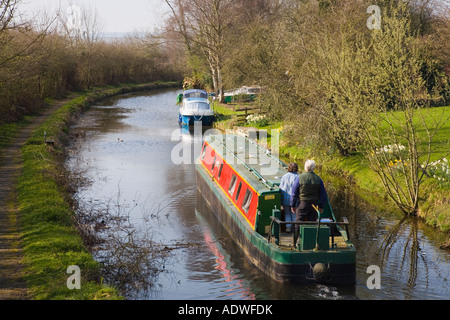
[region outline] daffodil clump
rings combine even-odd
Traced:
[[[393,155],[398,155],[406,151],[406,147],[402,145],[394,144],[392,145],[388,145],[381,148],[377,148],[373,153],[372,151],[372,155],[384,153],[384,154]]]
[[[269,121],[265,115],[254,114],[250,114],[252,115],[247,116],[246,120],[247,124],[252,125],[258,127],[263,127],[268,125],[269,123]]]
[[[432,177],[436,179],[441,182],[449,182],[450,180],[450,171],[449,160],[446,158],[444,158],[431,163],[426,167],[425,166],[425,165],[420,166],[425,170],[426,168],[426,171],[429,177]]]
[[[390,167],[398,169],[408,165],[407,161],[403,161],[400,159],[401,160],[395,159],[393,162],[392,160],[388,163],[389,167]]]
[[[387,145],[381,148],[378,148],[371,152],[371,156],[374,157],[374,156],[381,157],[385,160],[388,167],[396,169],[405,168],[403,167],[408,166],[408,162],[406,159],[407,152],[405,146],[401,145],[394,144],[392,145]]]

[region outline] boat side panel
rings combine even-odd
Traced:
[[[255,227],[256,215],[258,204],[258,194],[244,178],[240,175],[224,160],[222,156],[218,153],[207,143],[205,143],[203,152],[201,162],[204,167],[206,172],[210,175],[210,178],[215,180],[222,190],[254,230]],[[244,201],[248,190],[251,195],[251,201],[247,211],[244,206]],[[230,191],[230,186],[233,182],[235,186],[231,193]]]

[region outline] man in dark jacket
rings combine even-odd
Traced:
[[[290,204],[292,210],[296,215],[296,221],[316,221],[318,217],[316,210],[311,205],[315,205],[319,207],[319,212],[323,213],[323,207],[327,204],[328,198],[322,179],[313,172],[316,165],[313,160],[307,160],[305,163],[305,172],[298,176],[294,182],[292,189],[293,192],[291,197]],[[298,223],[295,227],[297,234],[299,229]]]

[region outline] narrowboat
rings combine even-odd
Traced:
[[[251,264],[278,282],[304,283],[354,284],[356,280],[356,250],[349,237],[347,218],[338,223],[329,202],[317,222],[294,222],[300,226],[298,234],[284,232],[286,222],[282,220],[281,210],[281,195],[279,187],[282,177],[287,171],[287,165],[268,151],[263,149],[254,140],[238,135],[229,134],[225,135],[210,135],[205,138],[201,154],[196,163],[196,176],[198,190],[209,206],[212,212],[235,241]]]
[[[195,121],[200,121],[205,126],[210,126],[215,118],[215,114],[210,105],[207,92],[203,90],[194,89],[183,92],[183,98],[177,97],[177,103],[181,103],[181,107],[179,111],[179,122],[183,125],[194,125]]]

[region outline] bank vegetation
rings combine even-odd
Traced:
[[[256,103],[272,123],[282,123],[283,149],[287,156],[302,158],[315,157],[326,170],[353,177],[359,187],[379,194],[385,203],[394,203],[398,209],[406,215],[420,215],[430,223],[446,231],[450,230],[450,217],[448,192],[450,185],[447,161],[450,144],[448,127],[450,98],[449,76],[450,72],[450,9],[448,1],[428,0],[378,0],[374,1],[302,0],[271,1],[267,0],[238,1],[224,0],[166,0],[172,11],[167,30],[186,49],[185,61],[191,68],[187,83],[210,89],[221,103],[226,89],[257,85],[264,88]]]
[[[121,300],[130,286],[145,283],[145,289],[152,290],[154,283],[153,281],[161,271],[159,265],[160,261],[164,261],[165,253],[148,237],[142,239],[135,235],[135,231],[128,222],[126,212],[115,212],[101,208],[97,204],[91,208],[81,207],[72,196],[79,186],[76,182],[85,179],[81,174],[67,171],[63,164],[66,155],[64,147],[70,139],[69,127],[78,115],[93,103],[112,96],[137,91],[177,87],[177,82],[168,82],[131,86],[118,86],[114,88],[88,91],[64,104],[40,126],[35,130],[22,148],[23,168],[17,186],[17,204],[20,215],[19,219],[26,270],[25,278],[31,297],[37,300]],[[70,276],[67,271],[70,266],[77,266],[81,270],[80,288],[76,290],[70,289],[67,284]],[[93,247],[100,247],[107,242],[109,250],[107,256],[98,257],[98,250]],[[108,224],[109,241],[105,241],[101,224]],[[46,131],[53,143],[45,143],[43,138]],[[97,260],[92,256],[97,251]]]
[[[102,99],[123,93],[179,86],[183,71],[178,62],[178,51],[173,43],[164,40],[160,34],[130,35],[125,38],[107,40],[102,38],[100,23],[94,12],[81,8],[78,23],[74,29],[65,13],[57,12],[25,21],[18,13],[22,0],[0,0],[0,149],[13,142],[20,128],[32,122],[35,115],[56,104],[60,105],[59,109],[34,131],[21,149],[21,173],[14,191],[21,235],[21,243],[27,288],[32,299],[98,299],[102,300],[121,299],[131,280],[138,281],[147,280],[146,287],[152,287],[150,272],[156,275],[159,271],[154,261],[166,254],[158,248],[154,248],[150,239],[146,239],[141,245],[135,237],[121,234],[114,229],[115,241],[122,254],[113,254],[104,259],[94,260],[90,244],[93,237],[87,238],[85,232],[95,228],[96,223],[87,223],[72,196],[74,191],[69,174],[63,166],[65,154],[64,148],[69,138],[69,127],[78,114],[91,104]],[[81,269],[81,289],[72,291],[69,287],[70,265]],[[122,274],[131,275],[140,279],[127,278],[125,283]],[[117,228],[128,229],[124,224],[117,224]],[[128,266],[117,265],[126,260]],[[108,221],[108,216],[103,214],[102,219]],[[132,253],[125,256],[124,249]]]
[[[19,7],[23,2],[19,0],[0,0],[0,125],[22,119],[24,115],[34,114],[50,100],[64,97],[69,92],[127,83],[147,83],[157,81],[182,80],[181,67],[178,63],[178,51],[174,46],[173,42],[163,41],[160,34],[132,35],[116,39],[107,39],[102,36],[101,22],[94,11],[80,7],[78,26],[71,25],[71,18],[65,11],[43,14],[26,21],[19,15]]]

